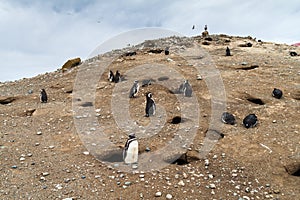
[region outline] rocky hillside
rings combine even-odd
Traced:
[[[300,137],[299,133],[300,65],[300,57],[289,52],[300,53],[299,47],[254,40],[250,37],[236,37],[224,35],[214,35],[206,37],[182,38],[173,37],[145,42],[139,45],[106,53],[85,61],[80,65],[65,71],[59,70],[34,77],[13,82],[0,83],[0,151],[0,199],[179,199],[234,199],[238,200],[259,199],[300,199]],[[137,167],[131,168],[122,162],[122,149],[127,139],[127,135],[134,131],[138,137],[140,161]],[[157,106],[156,116],[145,118],[145,96],[146,92],[152,92]],[[141,88],[137,98],[128,99],[129,89],[136,78],[141,84],[143,79],[151,80],[151,84]],[[193,91],[192,98],[184,97],[175,91],[185,79],[190,81]],[[258,118],[258,125],[248,129],[243,126],[242,122],[245,116],[253,112]],[[223,124],[220,119],[225,110],[233,114],[237,120],[235,125]],[[122,81],[118,83],[108,82],[107,77],[109,70],[121,72]],[[48,103],[39,103],[39,92],[43,87],[48,95]],[[271,96],[274,88],[283,90],[283,96],[280,100]],[[226,47],[230,48],[232,56],[225,56]],[[164,47],[169,47],[170,54],[165,56]],[[180,123],[174,123],[175,117],[181,117]]]

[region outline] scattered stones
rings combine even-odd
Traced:
[[[170,194],[167,194],[166,197],[166,199],[172,199],[174,197]]]
[[[40,135],[42,135],[42,133],[43,132],[39,131],[35,134]]]
[[[87,151],[84,151],[83,153],[84,155],[88,155],[91,154]]]
[[[216,185],[212,183],[213,184],[209,184],[209,188],[214,189],[216,189]]]
[[[17,169],[17,167],[18,166],[14,165],[10,167],[13,169]]]

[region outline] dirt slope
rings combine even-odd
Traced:
[[[40,75],[36,77],[12,82],[0,83],[0,163],[0,199],[165,199],[168,193],[174,199],[300,199],[300,146],[299,123],[300,111],[299,107],[300,91],[300,56],[290,56],[289,51],[300,52],[299,47],[256,41],[249,37],[245,38],[222,35],[213,35],[210,42],[201,37],[189,38],[166,38],[155,42],[170,45],[170,55],[149,50],[156,49],[146,42],[142,45],[126,49],[120,52],[136,51],[136,55],[120,57],[114,61],[96,83],[95,100],[91,105],[97,110],[96,119],[104,128],[104,133],[120,152],[127,138],[126,133],[118,125],[114,119],[111,103],[116,87],[125,84],[132,85],[136,75],[129,71],[135,67],[148,63],[158,63],[175,70],[189,80],[193,88],[193,95],[197,100],[200,115],[195,137],[191,138],[192,142],[185,150],[188,163],[178,164],[171,164],[162,169],[154,169],[150,171],[142,171],[138,168],[130,172],[118,169],[118,165],[102,163],[97,159],[107,155],[96,154],[103,148],[90,128],[91,133],[83,137],[79,134],[74,123],[77,116],[74,107],[77,103],[84,107],[89,107],[83,99],[73,100],[77,72],[83,69],[88,71],[91,66],[95,66],[102,57],[98,56],[66,72],[57,71]],[[167,88],[161,85],[171,80],[165,77],[162,69],[161,73],[148,77],[154,79],[153,85],[141,88],[138,98],[129,100],[130,116],[137,126],[147,126],[151,121],[144,117],[145,98],[142,94],[151,91],[158,106],[158,114],[152,118],[159,121],[165,117],[160,131],[147,138],[139,138],[139,152],[146,155],[145,148],[150,148],[150,153],[155,152],[167,145],[176,135],[181,125],[169,123],[174,116],[180,115],[180,102],[174,93],[175,87]],[[211,151],[203,159],[198,157],[209,127],[212,108],[211,104],[212,92],[205,81],[208,77],[204,74],[198,73],[195,67],[182,57],[175,53],[175,49],[186,49],[185,42],[193,40],[210,55],[209,59],[220,72],[226,93],[226,110],[235,115],[237,121],[236,125],[223,125],[220,131],[224,137],[219,139]],[[254,112],[260,121],[256,127],[247,129],[242,126],[243,117]],[[119,70],[125,79],[119,83],[111,83],[106,80],[109,68],[114,71]],[[39,102],[39,92],[40,88],[45,88],[49,97],[48,103],[43,104]],[[275,99],[271,94],[274,88],[280,88],[283,92],[283,98]],[[128,97],[128,90],[121,87],[119,94]],[[231,50],[232,56],[224,56],[227,45]],[[184,79],[175,79],[175,85],[180,84]],[[189,124],[191,119],[187,118],[181,124]],[[250,42],[253,47],[240,47]],[[206,54],[198,60],[209,58]]]

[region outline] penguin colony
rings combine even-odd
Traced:
[[[123,157],[124,163],[130,165],[138,163],[138,141],[134,133],[131,133],[128,137],[123,150]],[[155,115],[156,109],[156,105],[151,92],[145,94],[146,98],[145,117],[150,117]],[[177,94],[181,94],[185,97],[191,97],[193,92],[192,87],[188,80],[184,80],[177,90]],[[246,129],[255,127],[258,123],[258,117],[254,114],[250,114],[245,116],[242,122],[243,125]],[[221,116],[221,121],[226,124],[232,125],[236,125],[236,120],[234,115],[228,112],[224,112]],[[129,98],[137,98],[140,86],[138,80],[135,80],[129,92]],[[121,81],[121,75],[117,69],[115,76],[111,70],[109,72],[108,81],[117,83]],[[274,88],[273,93],[272,91],[272,96],[280,100],[283,94],[281,90]],[[143,87],[151,85],[152,79],[146,79],[141,81]],[[226,56],[231,56],[231,52],[228,46],[225,53]],[[164,51],[164,55],[169,55],[169,47],[166,47]],[[207,26],[205,26],[205,31],[207,31]]]

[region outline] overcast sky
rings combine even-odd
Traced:
[[[95,48],[110,38],[123,32],[137,28],[150,27],[159,27],[173,30],[187,36],[197,35],[201,33],[206,23],[211,34],[225,33],[230,35],[251,36],[267,41],[292,44],[300,41],[300,30],[299,26],[300,12],[300,0],[249,0],[245,1],[235,0],[166,0],[162,1],[156,0],[128,0],[124,1],[112,0],[0,0],[0,48],[1,68],[0,81],[14,80],[26,77],[31,77],[49,71],[54,71],[59,68],[70,58],[79,57],[85,60]],[[197,26],[193,31],[192,25]]]

